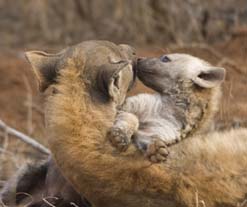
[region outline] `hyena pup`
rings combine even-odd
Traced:
[[[218,102],[220,97],[220,92],[219,87],[225,76],[225,69],[211,65],[207,62],[196,57],[186,54],[171,54],[164,55],[159,58],[145,58],[137,60],[137,74],[140,80],[147,86],[153,89],[157,93],[153,94],[141,94],[127,98],[123,106],[119,111],[114,124],[110,130],[108,135],[113,145],[121,151],[125,151],[132,140],[137,147],[153,162],[165,161],[169,152],[167,146],[175,143],[203,129],[211,119],[217,109]]]

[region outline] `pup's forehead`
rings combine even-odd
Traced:
[[[185,70],[195,71],[200,70],[201,70],[201,68],[205,66],[209,66],[210,64],[207,62],[201,59],[191,55],[187,54],[183,54],[175,53],[176,54],[171,54],[167,55],[171,62],[174,66],[175,67]]]
[[[173,54],[169,54],[167,55],[172,62],[181,62],[193,64],[198,65],[204,64],[206,63],[202,60],[194,56],[187,54],[179,53],[175,53]]]

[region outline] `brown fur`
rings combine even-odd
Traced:
[[[247,164],[246,160],[247,132],[246,128],[224,132],[217,132],[203,136],[196,137],[186,140],[172,149],[171,158],[166,165],[177,171],[176,185],[178,186],[176,194],[186,206],[195,206],[196,193],[198,196],[199,200],[203,200],[206,206],[238,206],[246,199],[247,185],[245,169]],[[181,149],[181,153],[177,151]],[[181,159],[184,163],[182,164]]]
[[[90,91],[94,85],[82,76],[72,61],[66,68],[69,70],[62,70],[55,86],[58,93],[48,97],[46,112],[47,128],[51,150],[58,165],[63,174],[73,185],[77,190],[96,206],[113,207],[126,206],[130,207],[149,206],[164,206],[168,207],[183,206],[197,206],[197,196],[208,206],[219,207],[234,206],[244,200],[247,186],[245,173],[247,156],[246,146],[247,134],[246,130],[241,130],[224,134],[214,134],[199,138],[188,139],[175,145],[171,149],[171,155],[164,164],[150,164],[132,145],[125,154],[116,152],[107,141],[105,137],[107,131],[113,123],[116,114],[113,99],[92,99]],[[90,74],[92,79],[95,79],[95,68],[88,65],[84,71]],[[93,96],[99,89],[95,89]]]
[[[105,119],[113,118],[116,107],[124,101],[126,93],[133,83],[135,76],[132,66],[134,59],[134,49],[127,45],[118,45],[105,41],[87,41],[75,46],[68,48],[57,54],[49,54],[39,51],[27,52],[27,58],[32,65],[39,82],[40,90],[43,91],[49,87],[51,93],[47,92],[48,99],[56,99],[62,96],[60,104],[63,104],[63,94],[71,94],[73,98],[71,100],[72,106],[67,106],[67,110],[75,109],[81,97],[86,97],[90,99],[89,102],[94,102],[101,111],[106,110]],[[17,179],[13,178],[6,187],[0,196],[3,201],[8,203],[9,200],[14,203],[22,203],[24,198],[19,199],[15,192],[23,191],[32,195],[34,200],[29,206],[46,206],[47,204],[42,200],[43,196],[51,197],[56,196],[55,203],[51,202],[53,205],[64,206],[68,206],[71,201],[77,205],[82,206],[86,206],[81,197],[71,186],[70,182],[65,179],[61,172],[53,162],[47,160],[45,168],[33,164],[17,174]],[[97,119],[97,109],[95,115],[89,113],[88,121]],[[83,102],[81,105],[90,110],[90,106]],[[62,87],[64,78],[68,81],[65,84],[66,87]],[[79,107],[77,112],[75,111],[71,114],[78,113],[79,116],[81,108]],[[36,185],[35,180],[42,183]],[[68,91],[63,91],[69,85]],[[37,175],[42,175],[38,180]],[[46,114],[49,115],[49,107]],[[66,100],[71,99],[68,95]],[[74,98],[78,99],[73,103]],[[107,113],[107,108],[111,110]],[[60,121],[65,121],[62,117]],[[79,120],[78,124],[83,124]],[[84,95],[87,91],[87,96]],[[20,185],[21,182],[25,185]],[[85,118],[84,123],[87,122]],[[76,120],[74,120],[77,126]],[[70,142],[69,138],[67,141]]]
[[[50,146],[56,161],[65,176],[72,182],[76,189],[84,195],[93,205],[110,207],[125,206],[131,207],[144,206],[195,206],[196,191],[207,206],[234,206],[245,199],[246,185],[245,177],[246,159],[246,131],[240,131],[230,135],[224,134],[218,134],[210,135],[200,140],[196,138],[186,140],[171,148],[171,155],[164,164],[150,164],[134,147],[130,147],[126,153],[117,153],[105,139],[106,132],[113,123],[116,112],[112,109],[111,102],[100,104],[92,100],[88,93],[84,82],[78,75],[76,69],[63,71],[56,88],[61,92],[57,95],[49,97],[47,105],[47,124],[50,135]],[[235,142],[239,135],[243,137]]]
[[[133,149],[123,154],[117,154],[105,140],[104,136],[106,132],[105,128],[109,127],[110,123],[106,120],[104,112],[101,112],[93,107],[89,107],[82,108],[84,97],[74,99],[66,98],[66,87],[63,91],[64,97],[60,97],[52,100],[48,104],[55,104],[56,108],[52,110],[49,125],[54,133],[51,142],[51,148],[54,153],[55,158],[65,176],[70,179],[78,191],[83,193],[95,206],[134,206],[195,206],[196,191],[199,193],[199,198],[203,199],[208,206],[235,206],[237,202],[241,202],[245,198],[246,184],[243,177],[245,173],[246,163],[246,154],[244,149],[241,145],[246,146],[246,130],[240,133],[232,136],[224,135],[209,135],[207,141],[198,141],[198,139],[189,139],[175,146],[171,151],[171,155],[166,163],[162,165],[152,165],[147,161]],[[68,108],[65,103],[69,100],[73,100],[74,108],[71,101]],[[78,108],[80,112],[87,110],[85,114],[78,113]],[[243,138],[236,142],[240,134]],[[98,116],[97,120],[93,120],[92,117]],[[78,118],[83,116],[83,120]],[[86,118],[87,122],[82,121]],[[219,139],[214,139],[215,136]]]

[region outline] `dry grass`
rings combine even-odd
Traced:
[[[129,42],[137,44],[150,44],[171,43],[180,44],[185,42],[202,41],[213,41],[227,39],[232,32],[232,28],[246,24],[246,14],[247,8],[245,0],[219,0],[215,1],[193,0],[168,0],[164,1],[160,0],[154,1],[142,0],[138,1],[128,0],[107,0],[103,1],[99,0],[26,0],[11,1],[7,0],[0,0],[0,7],[1,10],[0,17],[1,37],[0,44],[6,46],[23,46],[35,44],[43,45],[43,43],[49,44],[73,44],[82,40],[91,39],[108,39],[117,42]]]

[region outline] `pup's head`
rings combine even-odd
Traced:
[[[67,48],[56,54],[51,54],[41,51],[31,51],[26,53],[26,57],[31,64],[39,83],[39,87],[42,92],[46,90],[49,86],[59,84],[59,77],[64,70],[73,70],[77,71],[78,77],[76,78],[81,78],[86,85],[89,93],[98,100],[113,101],[118,105],[124,101],[126,93],[131,86],[135,78],[135,74],[132,67],[135,56],[134,49],[127,45],[116,45],[107,41],[87,41],[80,44]]]
[[[159,93],[168,95],[173,98],[172,106],[176,109],[176,116],[183,124],[183,130],[182,137],[186,137],[188,133],[199,131],[208,130],[208,126],[210,126],[212,118],[217,111],[220,98],[220,85],[224,79],[225,75],[225,69],[218,67],[211,66],[210,64],[198,58],[184,54],[170,54],[162,56],[159,58],[148,58],[139,60],[137,64],[138,76],[145,85],[159,92]]]
[[[166,90],[172,88],[177,85],[179,81],[192,82],[194,86],[198,86],[198,88],[204,89],[208,89],[216,87],[220,85],[224,79],[225,75],[225,69],[223,68],[211,66],[210,64],[200,59],[190,55],[184,54],[167,54],[169,55],[164,55],[158,58],[149,58],[139,59],[137,64],[138,72],[138,76],[143,83],[149,87],[161,93]]]

